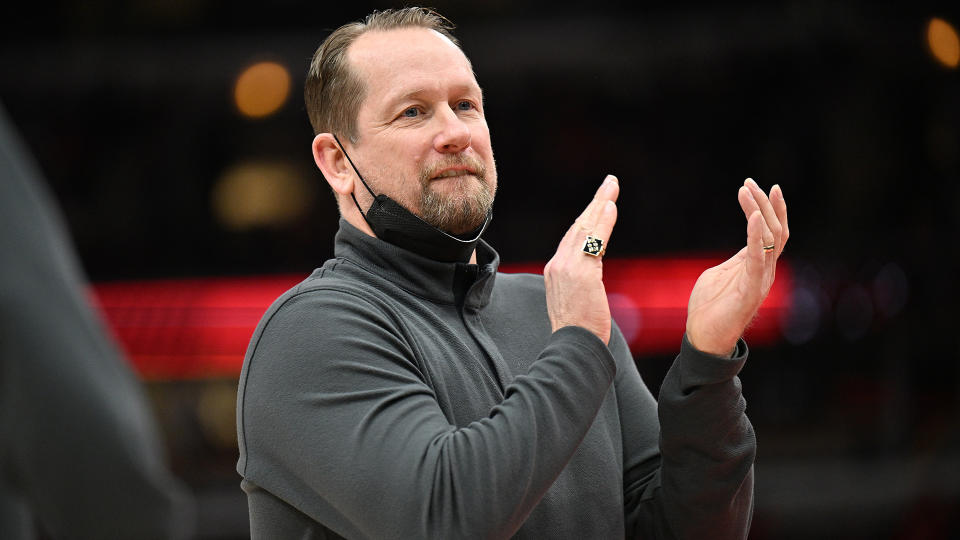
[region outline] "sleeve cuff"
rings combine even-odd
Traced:
[[[558,329],[551,337],[551,341],[567,341],[572,343],[579,349],[583,350],[595,358],[604,368],[606,373],[612,381],[615,376],[617,371],[616,360],[606,344],[592,332],[582,327],[576,326],[568,326]]]
[[[697,349],[692,345],[684,334],[679,355],[677,359],[680,369],[682,388],[688,388],[723,382],[731,379],[739,373],[746,361],[749,351],[746,343],[741,337],[738,341],[732,356],[728,357],[715,355],[703,352]]]

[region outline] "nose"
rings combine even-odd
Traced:
[[[434,146],[437,151],[443,153],[457,153],[469,147],[472,141],[472,135],[469,126],[457,115],[455,111],[448,107],[444,107],[438,117],[441,123],[441,128],[434,138]]]

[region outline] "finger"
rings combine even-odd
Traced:
[[[595,194],[593,199],[581,215],[575,220],[587,229],[593,226],[599,217],[599,212],[602,208],[604,201],[608,200],[616,202],[619,192],[619,187],[618,180],[612,175],[607,175]]]
[[[593,217],[596,213],[596,210],[602,201],[600,197],[595,196],[583,211],[576,219],[572,228],[576,228],[578,227],[584,229],[588,228],[593,222]]]
[[[779,221],[782,229],[781,234],[781,240],[777,252],[778,256],[783,250],[789,238],[789,232],[787,212],[787,208],[784,196],[782,192],[782,188],[778,185],[774,185],[771,191],[770,199]]]
[[[764,245],[769,245],[774,244],[778,246],[781,244],[780,239],[780,235],[782,231],[780,224],[772,205],[768,197],[760,188],[754,180],[747,178],[744,183],[758,206],[770,235],[764,234]]]
[[[610,201],[616,201],[619,194],[619,187],[618,180],[613,175],[607,175],[591,202],[576,220],[573,226],[570,227],[561,242],[582,241],[583,235],[591,233],[599,218],[605,202]]]
[[[748,220],[752,213],[759,210],[759,207],[750,193],[750,189],[745,186],[741,186],[738,191],[738,201],[746,219]]]
[[[604,246],[608,245],[617,219],[618,213],[616,204],[612,201],[605,201],[599,213],[598,220],[594,227],[592,234],[595,238],[599,238],[604,244]]]
[[[748,187],[746,185],[739,187],[738,194],[738,200],[746,218],[749,220],[750,216],[755,212],[760,211],[760,208]],[[764,223],[762,226],[762,235],[763,245],[770,245],[775,243],[774,237],[772,232]]]
[[[747,275],[751,283],[755,283],[759,286],[762,282],[764,267],[764,262],[763,241],[762,235],[764,230],[762,213],[759,210],[752,213],[748,218],[747,231],[747,248],[746,267]]]

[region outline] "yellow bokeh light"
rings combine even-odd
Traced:
[[[237,164],[224,172],[212,191],[212,204],[215,215],[226,228],[233,230],[244,230],[265,226],[282,226],[292,222],[305,214],[313,200],[314,190],[312,186],[295,167],[283,162],[251,161]]]
[[[245,116],[255,118],[262,118],[274,113],[285,103],[290,93],[291,79],[289,72],[284,66],[274,62],[259,62],[248,67],[238,76],[234,89],[234,98],[237,109]]]
[[[960,39],[955,29],[947,22],[938,18],[932,18],[927,29],[927,39],[930,50],[933,55],[939,62],[948,67],[952,68],[956,68],[960,62]]]
[[[236,383],[229,380],[210,380],[204,383],[197,404],[197,417],[208,441],[214,443],[220,448],[229,449],[236,447]]]

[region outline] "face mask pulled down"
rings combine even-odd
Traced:
[[[481,236],[492,219],[492,209],[488,211],[483,224],[479,227],[462,235],[454,236],[428,223],[383,193],[375,194],[366,182],[336,136],[333,136],[364,186],[375,200],[365,214],[360,207],[355,196],[351,193],[354,202],[363,217],[378,238],[396,246],[440,262],[468,262]]]

